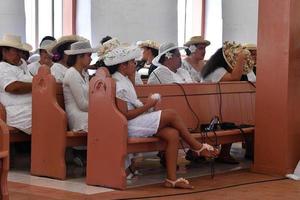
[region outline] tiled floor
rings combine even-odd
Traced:
[[[84,174],[85,170],[81,168],[70,166],[68,168],[69,177],[67,180],[63,181],[41,177],[31,176],[29,173],[29,167],[21,163],[20,167],[16,167],[9,172],[9,181],[13,182],[26,184],[30,185],[62,190],[84,194],[96,194],[105,192],[114,191],[111,189],[100,187],[89,186],[85,184]],[[141,186],[163,182],[166,172],[164,168],[160,166],[159,159],[155,153],[145,153],[143,161],[138,163],[138,169],[142,175],[139,176],[131,180],[127,181],[128,187],[133,188]],[[184,159],[184,155],[183,151],[180,151],[178,161],[179,168],[177,173],[178,177],[182,177],[189,178],[203,176],[211,174],[211,169],[210,164],[206,162],[198,164],[191,164]],[[251,162],[243,158],[244,152],[240,144],[235,144],[232,149],[232,153],[237,159],[242,162],[238,165],[232,165],[217,163],[215,165],[215,173],[218,174],[226,172],[231,171],[247,168],[250,168]],[[70,174],[72,178],[70,178]]]

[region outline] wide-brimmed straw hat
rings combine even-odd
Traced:
[[[97,53],[98,53],[98,57],[101,59],[108,53],[122,44],[120,42],[117,38],[113,38],[103,43],[99,48],[99,49]]]
[[[162,56],[168,52],[169,52],[175,49],[181,50],[182,49],[186,49],[186,47],[180,47],[174,44],[174,43],[167,42],[162,44],[161,44],[159,48],[159,54],[152,60],[152,64],[157,66],[158,65],[160,64],[159,61],[161,57]]]
[[[158,50],[160,45],[158,42],[151,40],[147,40],[143,41],[138,41],[137,44],[140,48],[146,47],[156,49]]]
[[[83,40],[87,40],[86,39],[80,36],[76,35],[69,35],[65,36],[62,36],[62,37],[58,39],[56,43],[50,47],[49,51],[52,53],[55,53],[58,48],[62,45],[69,42],[75,42]]]
[[[16,35],[6,34],[5,34],[0,42],[0,47],[10,47],[18,49],[24,51],[28,51],[28,52],[32,50],[32,46],[28,44],[22,43],[21,41],[21,37]]]
[[[253,69],[254,63],[253,59],[252,59],[250,51],[245,48],[245,47],[238,43],[233,42],[225,41],[222,49],[223,56],[226,62],[231,69],[233,69],[233,66],[235,66],[237,61],[238,55],[238,54],[243,53],[245,54],[245,63],[243,67],[243,74],[247,74],[248,73]]]
[[[137,59],[140,55],[140,52],[136,46],[131,46],[121,45],[104,55],[104,62],[106,66],[111,66],[126,62],[133,59]]]
[[[191,45],[203,44],[207,46],[211,45],[210,44],[210,41],[206,40],[201,36],[194,36],[190,38],[184,45],[184,46],[189,47]]]
[[[88,53],[93,53],[97,52],[97,48],[92,48],[89,41],[87,40],[82,40],[84,41],[79,41],[71,44],[70,50],[66,50],[63,52],[67,55],[74,55]]]
[[[43,41],[42,41],[40,45],[36,50],[34,53],[38,53],[38,51],[42,50],[46,50],[48,54],[53,54],[49,51],[54,47],[52,46],[55,46],[57,42],[56,40],[45,40]]]

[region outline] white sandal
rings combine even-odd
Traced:
[[[191,149],[193,151],[198,155],[196,156],[201,156],[201,152],[204,150],[206,150],[210,152],[213,151],[217,150],[212,146],[206,143],[203,143],[201,148],[199,150],[195,150]],[[212,158],[214,158],[213,155]]]
[[[183,178],[179,178],[177,179],[174,181],[173,181],[169,179],[165,179],[166,182],[170,184],[171,184],[171,188],[179,188],[186,189],[190,189],[194,188],[194,187],[190,185],[189,181]],[[179,182],[185,183],[185,184],[190,186],[190,188],[186,187],[188,188],[180,187],[179,187],[175,184],[179,183],[181,183]]]

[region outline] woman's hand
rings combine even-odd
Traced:
[[[155,107],[159,100],[160,99],[155,99],[151,97],[152,95],[151,93],[148,97],[146,102],[145,105],[150,108]]]

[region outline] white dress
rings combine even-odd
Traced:
[[[7,123],[8,125],[19,129],[23,131],[28,134],[31,134],[32,118],[32,93],[22,94],[12,94],[5,91],[5,88],[10,84],[16,81],[27,82],[32,82],[32,77],[29,73],[25,64],[23,63],[19,66],[12,65],[8,63],[4,62],[0,62],[0,101],[4,106],[6,110],[7,114]]]
[[[148,80],[148,84],[162,84],[181,83],[192,83],[193,81],[189,73],[185,69],[181,68],[177,69],[176,74],[167,67],[163,65],[158,65],[158,66],[150,75]]]
[[[73,66],[67,70],[63,82],[63,87],[65,107],[68,118],[68,122],[70,130],[74,131],[78,131],[82,130],[88,132],[88,98],[89,82],[89,78],[88,74],[84,71],[82,72],[83,78],[77,70]]]
[[[202,76],[201,77],[201,72],[196,70],[195,69],[190,63],[185,60],[183,60],[182,63],[181,69],[182,68],[189,72],[190,75],[194,83],[195,82],[201,82]]]
[[[54,63],[50,69],[51,70],[51,74],[55,77],[57,83],[58,82],[63,82],[64,77],[66,72],[68,68],[63,65],[59,63]]]
[[[128,120],[128,136],[131,137],[147,137],[152,136],[157,133],[160,121],[161,111],[156,111],[152,112],[147,112],[138,116],[134,119]],[[129,79],[118,72],[117,72],[112,75],[112,76],[116,81],[116,97],[126,102],[127,102],[128,111],[129,110],[130,110],[143,106],[143,104],[137,97],[137,96],[136,92],[132,83]]]

